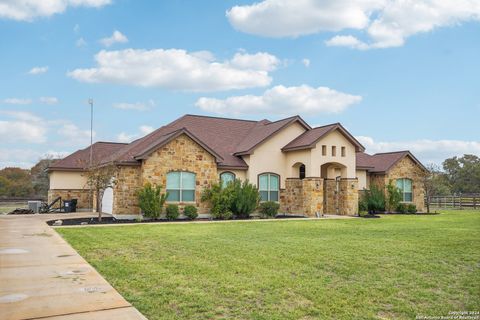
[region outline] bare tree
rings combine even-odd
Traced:
[[[422,181],[424,189],[426,200],[427,213],[430,213],[430,206],[431,198],[436,195],[441,195],[450,193],[450,192],[445,173],[441,170],[440,166],[433,163],[425,165],[428,171],[424,176]]]
[[[87,180],[87,185],[92,193],[94,194],[95,202],[96,202],[95,207],[98,213],[98,220],[101,221],[102,217],[101,215],[102,211],[102,200],[105,190],[110,187],[114,187],[115,182],[114,180],[115,174],[117,170],[116,166],[112,164],[100,166],[99,165],[86,168],[85,176]]]

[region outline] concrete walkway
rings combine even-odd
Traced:
[[[48,215],[9,216],[0,215],[0,319],[4,320],[17,319],[55,319],[59,320],[114,319],[118,320],[137,319],[146,319],[119,294],[112,286],[48,225],[44,221],[49,220],[67,218],[66,214],[50,214]],[[76,214],[68,214],[68,218],[92,216],[86,212]]]

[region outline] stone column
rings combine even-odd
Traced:
[[[323,213],[323,179],[318,177],[309,177],[302,180],[303,198],[303,210],[305,215],[313,217],[318,213],[320,214]]]
[[[339,202],[339,215],[358,215],[358,178],[342,178],[339,182],[339,196],[338,194]]]
[[[336,184],[336,180],[334,179],[325,179],[324,182],[324,213],[327,214],[337,214],[337,199]]]

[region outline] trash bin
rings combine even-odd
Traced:
[[[76,212],[77,200],[78,199],[72,199],[70,200],[65,200],[64,203],[64,212]]]

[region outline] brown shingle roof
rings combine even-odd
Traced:
[[[420,161],[413,156],[410,151],[396,151],[398,152],[377,153],[373,155],[368,154],[363,152],[356,153],[356,167],[360,169],[366,169],[370,172],[375,173],[383,173],[389,171],[395,164],[406,156],[409,156],[411,159],[425,170],[427,170]]]
[[[60,160],[56,161],[49,166],[47,170],[82,170],[89,165],[90,155],[90,145],[89,147],[79,150]],[[120,149],[128,145],[124,143],[104,142],[97,142],[92,145],[93,164],[101,162],[104,158],[111,154],[116,152]]]
[[[333,131],[338,129],[350,142],[356,146],[356,151],[364,151],[364,147],[339,123],[332,124],[314,128],[305,132],[290,142],[282,148],[282,151],[289,151],[307,149],[315,147],[316,143],[323,137],[329,133]]]

